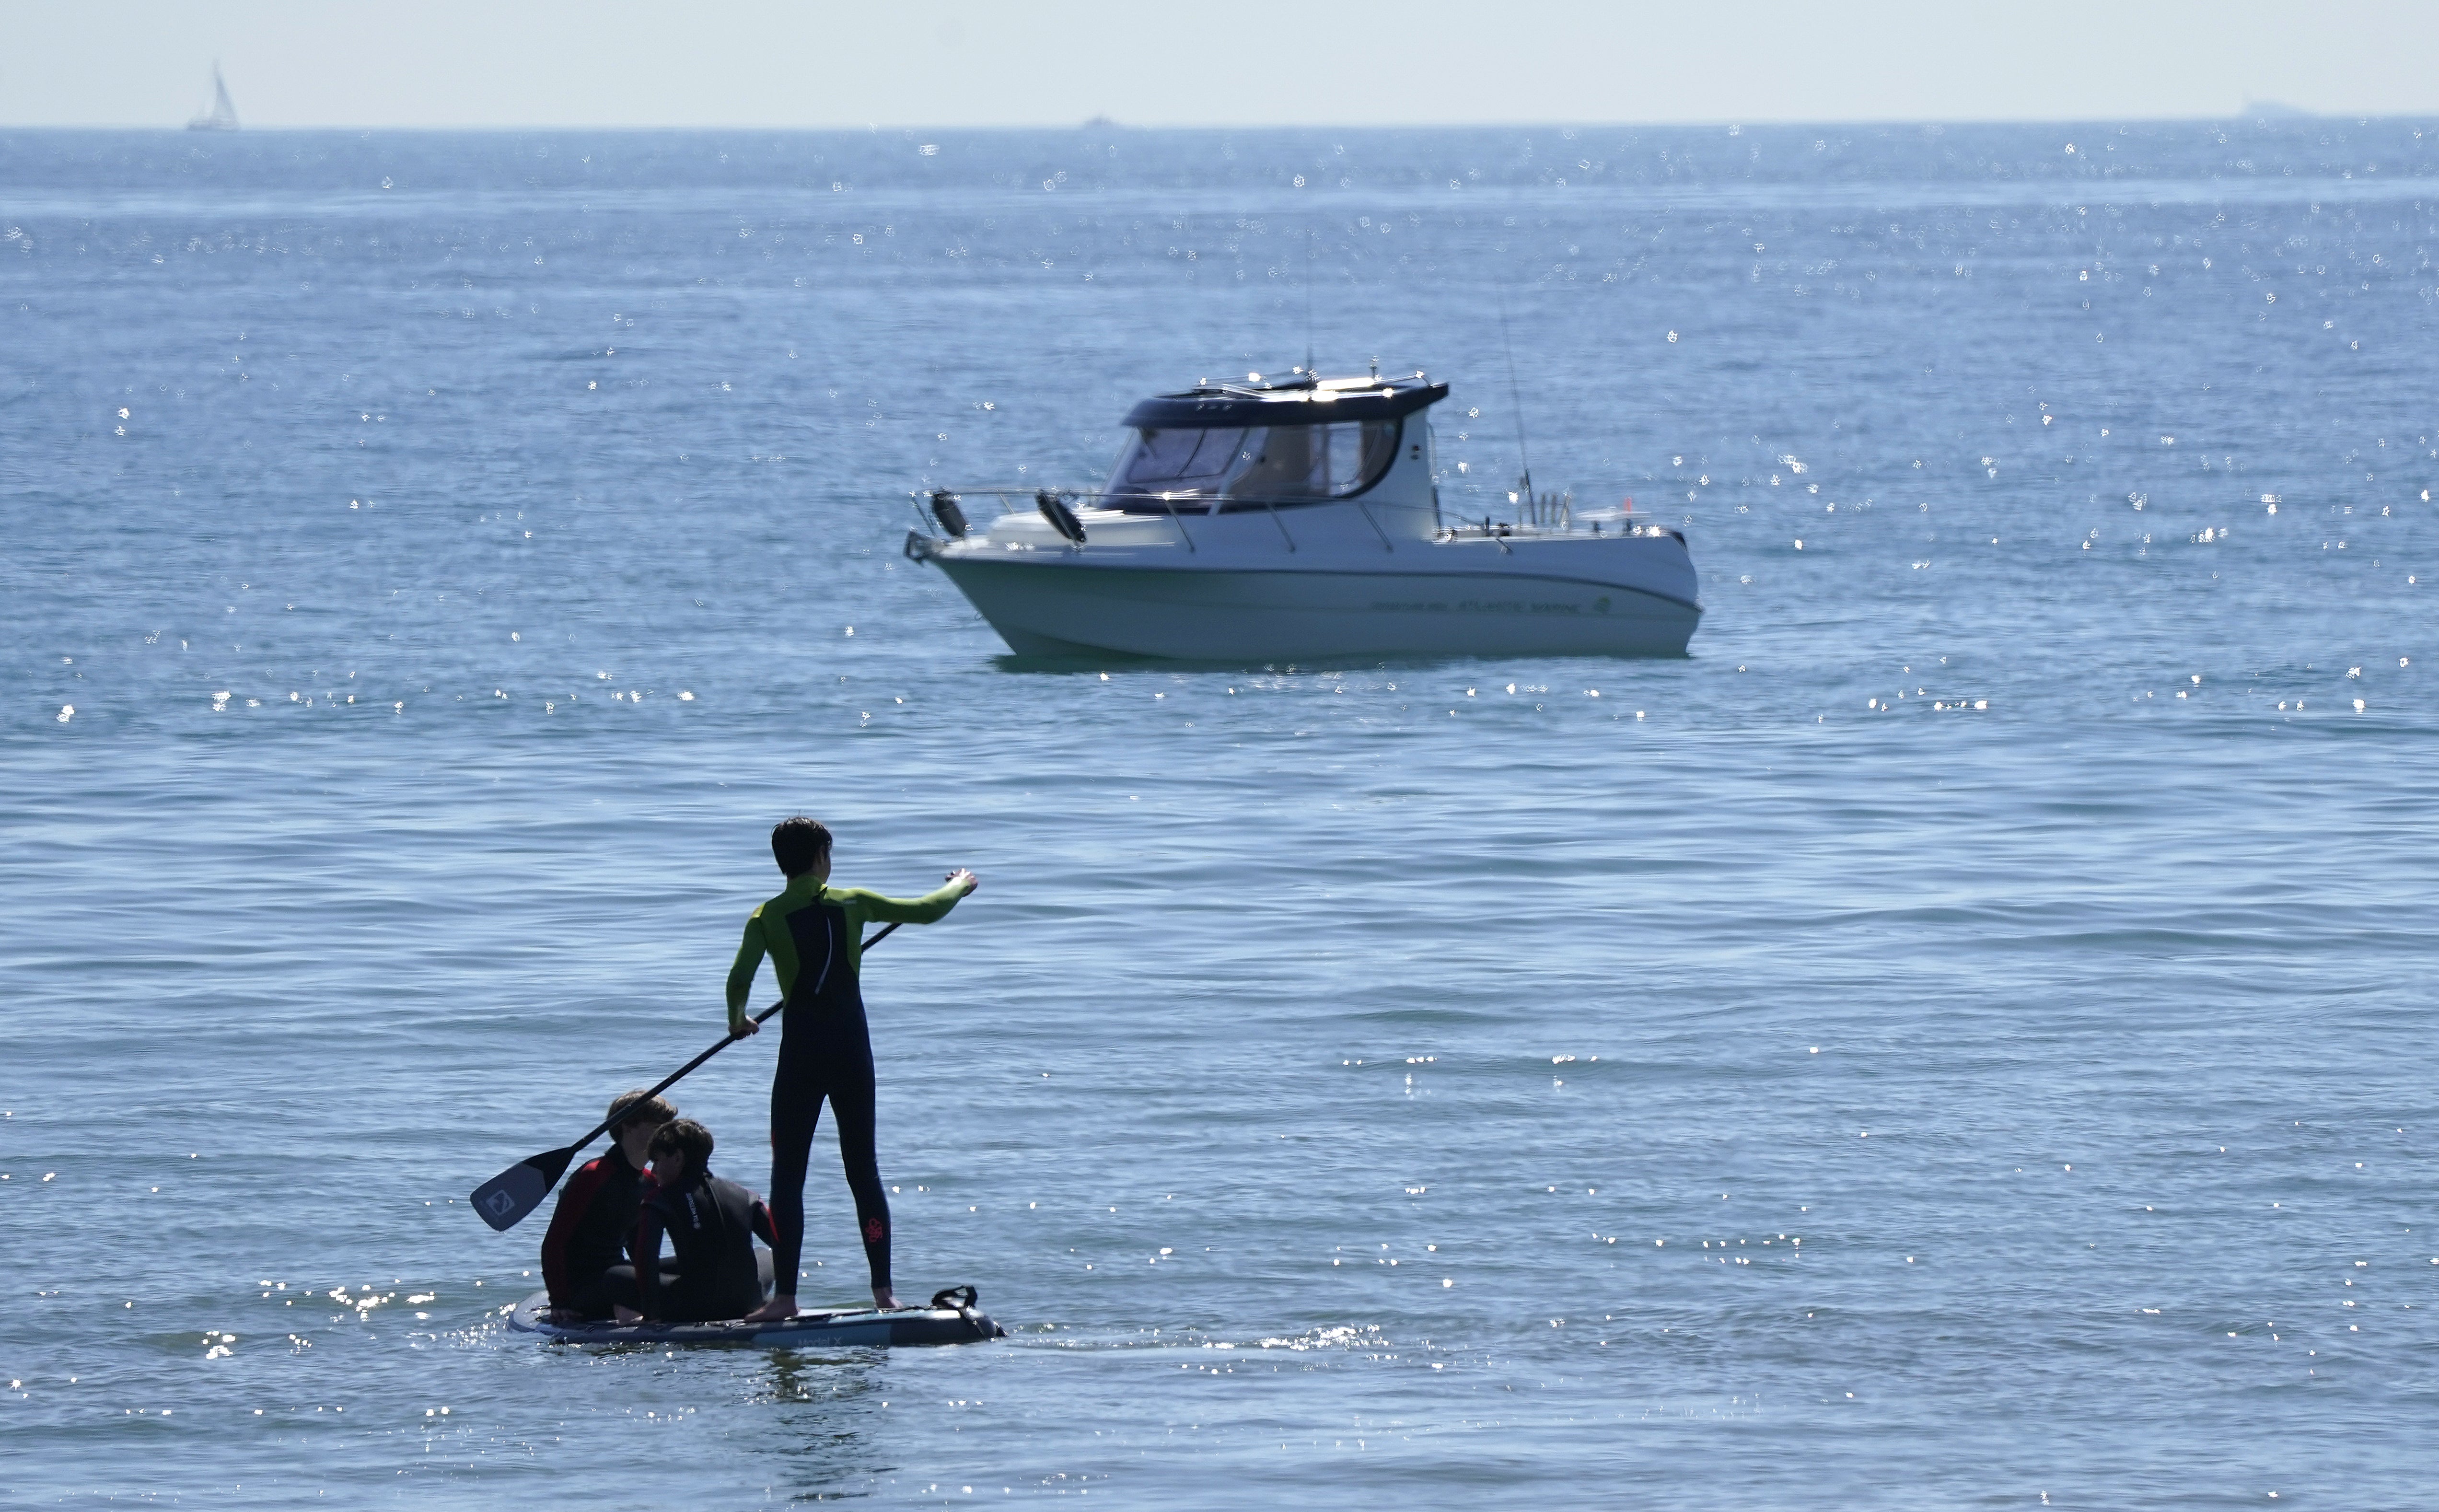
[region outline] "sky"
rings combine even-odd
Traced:
[[[1231,126],[2228,118],[2263,100],[2329,116],[2439,116],[2439,0],[2055,0],[1996,4],[1976,0],[1753,0],[1749,3],[1545,0],[1238,0],[1195,5],[1076,0],[636,3],[632,0],[0,0],[0,126],[178,127],[205,105],[217,59],[245,126],[258,128],[1067,126],[1100,116],[1129,126]]]

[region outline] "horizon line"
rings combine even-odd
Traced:
[[[294,133],[448,133],[580,132],[686,133],[740,132],[824,133],[1004,133],[1100,130],[1130,133],[1297,132],[1510,131],[1514,130],[1810,129],[2083,126],[2316,122],[2365,123],[2439,119],[2439,112],[2324,112],[2263,101],[2260,109],[2225,114],[2107,116],[2102,116],[1805,118],[1789,117],[1619,120],[1558,117],[1489,121],[1135,123],[1096,116],[1080,121],[949,125],[941,123],[649,123],[622,122],[440,124],[279,123],[194,133],[212,136]],[[89,123],[0,121],[0,131],[190,133],[184,123]]]

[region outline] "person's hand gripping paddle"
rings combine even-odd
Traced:
[[[531,1213],[557,1184],[575,1157],[585,1146],[610,1129],[610,1120],[604,1120],[570,1145],[527,1157],[474,1189],[469,1200],[476,1212],[495,1231],[507,1231]],[[726,1036],[650,1089],[639,1101],[650,1101],[743,1036]],[[865,952],[901,926],[892,922],[860,946]],[[783,1009],[785,999],[756,1015],[751,1022],[757,1027]]]

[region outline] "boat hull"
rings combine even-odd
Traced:
[[[1249,663],[1340,656],[1424,658],[1518,655],[1682,657],[1702,613],[1692,600],[1619,582],[1498,561],[1494,570],[1345,571],[1260,567],[1215,568],[1101,563],[1049,553],[960,556],[943,553],[933,559],[1019,655],[1062,656],[1110,654],[1184,661]]]

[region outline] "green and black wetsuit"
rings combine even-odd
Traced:
[[[834,1108],[846,1177],[852,1191],[874,1289],[890,1287],[889,1210],[876,1163],[874,1068],[860,985],[860,947],[863,927],[872,922],[932,923],[947,914],[962,895],[946,887],[915,900],[891,898],[863,890],[828,887],[805,875],[754,912],[727,981],[727,1004],[732,1031],[742,1023],[758,963],[769,954],[785,998],[782,1040],[771,1101],[772,1172],[770,1200],[775,1232],[774,1264],[778,1290],[794,1293],[804,1234],[803,1189],[810,1144],[825,1097]]]

